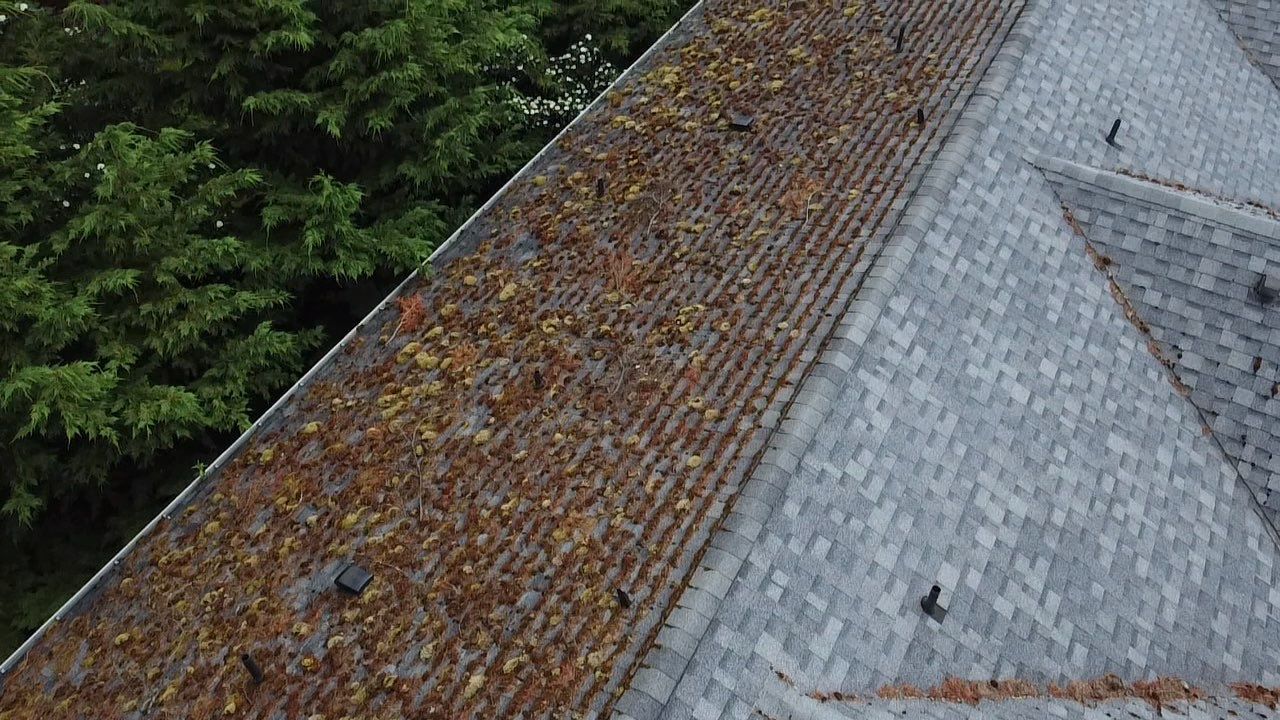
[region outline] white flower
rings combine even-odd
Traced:
[[[212,163],[212,162],[208,164],[208,168],[211,169],[216,169],[216,167],[215,163]]]
[[[85,172],[84,175],[85,178],[90,178],[90,174],[89,172]]]
[[[79,150],[81,149],[81,145],[79,143],[76,143],[72,145],[75,150]]]
[[[29,6],[26,2],[18,4],[18,9],[23,12],[25,12],[28,10]]]
[[[0,14],[0,22],[4,22],[8,20],[6,15]]]
[[[222,228],[224,225],[223,221],[220,220],[216,221],[215,226],[217,228]]]
[[[97,170],[101,171],[105,169],[105,164],[103,163],[98,163],[96,167],[98,169]]]
[[[584,40],[588,42],[592,40],[592,36],[591,34],[587,34],[584,36]]]
[[[69,208],[71,206],[70,205],[69,201],[63,200],[61,205],[65,208]]]

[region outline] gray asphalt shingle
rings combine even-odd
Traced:
[[[1237,36],[1241,46],[1254,62],[1274,81],[1280,84],[1280,4],[1267,0],[1206,0],[1219,14],[1223,20]]]
[[[1241,200],[1280,201],[1280,94],[1210,7],[1196,0],[1031,3],[1019,20],[938,161],[887,253],[900,269],[883,275],[876,295],[858,296],[832,348],[848,368],[814,431],[771,438],[786,465],[766,463],[751,481],[772,489],[765,507],[733,508],[722,534],[740,537],[746,556],[703,561],[735,579],[717,611],[680,639],[693,656],[670,667],[652,714],[637,704],[634,718],[1001,717],[1153,716],[1154,709],[1136,700],[1087,708],[1065,701],[1041,700],[962,706],[920,702],[818,703],[808,693],[837,691],[865,696],[890,683],[935,684],[947,676],[1059,682],[1116,673],[1130,680],[1173,674],[1222,692],[1231,680],[1280,683],[1280,595],[1275,542],[1228,458],[1202,430],[1195,406],[1177,394],[1066,221],[1055,189],[1032,160],[1057,157],[1081,167],[1081,183],[1122,168]],[[1241,269],[1258,261],[1231,236],[1219,253],[1178,254],[1170,237],[1224,240],[1221,223],[1187,212],[1179,197],[1171,210],[1139,204],[1091,217],[1091,225],[1123,247],[1152,250],[1155,260],[1134,272],[1175,278],[1148,285],[1151,302],[1180,314],[1192,334],[1213,325]],[[1187,709],[1193,717],[1253,716],[1266,708],[1221,697]],[[1206,360],[1226,344],[1220,364],[1237,369],[1252,357],[1224,333],[1199,339]],[[918,600],[936,581],[949,614],[941,625],[923,617]],[[1120,149],[1103,142],[1114,117],[1121,116]],[[1173,291],[1195,287],[1202,300]]]
[[[1262,276],[1280,276],[1280,223],[1255,210],[1206,198],[1188,204],[1183,193],[1117,174],[1105,174],[1105,184],[1082,181],[1079,165],[1049,161],[1045,168],[1061,199],[1069,206],[1091,242],[1111,260],[1114,274],[1180,376],[1192,389],[1191,400],[1204,414],[1216,436],[1274,525],[1280,522],[1280,398],[1274,395],[1280,375],[1280,306],[1264,304],[1252,290]],[[1140,220],[1120,226],[1098,221],[1113,216]]]

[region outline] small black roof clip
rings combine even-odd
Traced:
[[[729,124],[732,129],[738,131],[749,131],[754,123],[754,117],[742,113],[730,112],[728,115]]]

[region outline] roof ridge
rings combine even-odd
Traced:
[[[1025,159],[1042,171],[1117,193],[1131,200],[1150,203],[1198,217],[1203,220],[1260,236],[1280,242],[1280,211],[1256,201],[1235,200],[1200,189],[1164,182],[1131,170],[1122,169],[1110,170],[1081,164],[1059,157],[1032,154]]]

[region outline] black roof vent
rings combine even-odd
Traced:
[[[259,664],[247,653],[240,654],[240,660],[252,678],[254,684],[261,684],[264,679],[264,674]]]
[[[733,112],[729,112],[728,117],[729,123],[731,128],[738,131],[749,131],[755,121],[752,116],[741,113]]]
[[[368,585],[372,578],[372,573],[353,563],[347,565],[335,579],[335,584],[342,590],[354,595],[360,595]]]
[[[1117,118],[1113,123],[1110,130],[1105,139],[1108,144],[1119,149],[1123,149],[1121,145],[1117,142],[1117,136],[1121,126],[1121,119]]]
[[[1280,274],[1261,274],[1257,282],[1253,287],[1253,293],[1262,304],[1267,305],[1273,303],[1280,295]]]
[[[948,610],[939,604],[941,589],[939,585],[933,585],[927,595],[921,598],[920,605],[924,613],[939,623],[943,622],[946,616]]]

